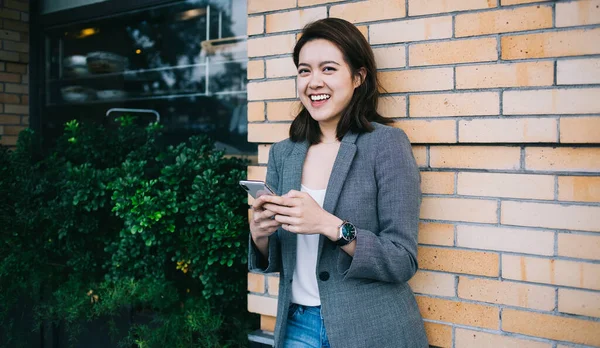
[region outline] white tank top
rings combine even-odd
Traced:
[[[319,241],[319,234],[306,235],[302,234],[297,234],[297,241],[296,263],[293,275],[291,298],[291,302],[302,305],[309,306],[318,306],[321,304],[320,299],[316,274],[316,270]],[[301,185],[301,192],[307,192],[322,208],[326,192],[326,189],[320,190],[313,190]]]

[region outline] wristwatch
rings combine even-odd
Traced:
[[[340,226],[338,226],[339,233],[339,237],[337,241],[335,243],[339,246],[344,246],[352,242],[356,237],[356,229],[354,225],[346,220],[344,220]]]

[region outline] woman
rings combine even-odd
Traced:
[[[351,348],[356,347],[377,348],[428,347],[422,320],[413,294],[407,283],[417,270],[417,234],[420,200],[420,178],[409,141],[402,130],[382,125],[388,121],[377,113],[378,88],[375,62],[370,46],[355,26],[341,19],[327,18],[305,26],[294,50],[293,59],[298,70],[297,87],[302,109],[291,125],[290,138],[271,146],[266,182],[281,196],[261,196],[254,201],[252,209],[249,267],[251,271],[280,272],[279,297],[274,346],[284,348],[317,347]]]

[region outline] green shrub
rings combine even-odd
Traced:
[[[15,307],[19,298],[27,297],[35,303],[36,328],[44,321],[62,325],[75,345],[85,322],[118,315],[128,308],[135,313],[151,313],[152,322],[132,326],[120,343],[125,346],[152,347],[206,347],[245,346],[245,334],[250,316],[239,309],[245,307],[247,221],[245,195],[236,183],[245,177],[246,161],[225,156],[205,137],[193,137],[178,146],[163,146],[160,126],[153,124],[145,128],[136,126],[131,117],[122,117],[119,127],[113,128],[69,122],[51,150],[43,151],[41,141],[32,130],[22,131],[15,151],[0,148],[0,260],[0,327],[8,328],[14,319],[8,312]],[[20,333],[14,330],[7,335],[10,346],[15,346]]]

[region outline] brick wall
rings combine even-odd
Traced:
[[[12,146],[16,144],[18,133],[29,125],[29,90],[28,86],[29,76],[28,72],[29,54],[29,0],[0,0],[0,128],[1,144]]]
[[[373,46],[383,85],[391,94],[383,97],[380,111],[408,133],[422,173],[423,199],[419,240],[419,273],[409,282],[417,296],[431,345],[443,347],[536,347],[555,348],[600,346],[600,0],[558,1],[513,0],[391,0],[349,1],[307,0],[248,0],[248,58],[249,141],[259,143],[259,166],[249,167],[249,178],[264,179],[269,144],[286,138],[295,105],[295,69],[290,56],[300,28],[307,22],[324,17],[340,17],[355,23]],[[278,275],[248,274],[248,311],[261,314],[261,329],[270,330],[274,328]]]

